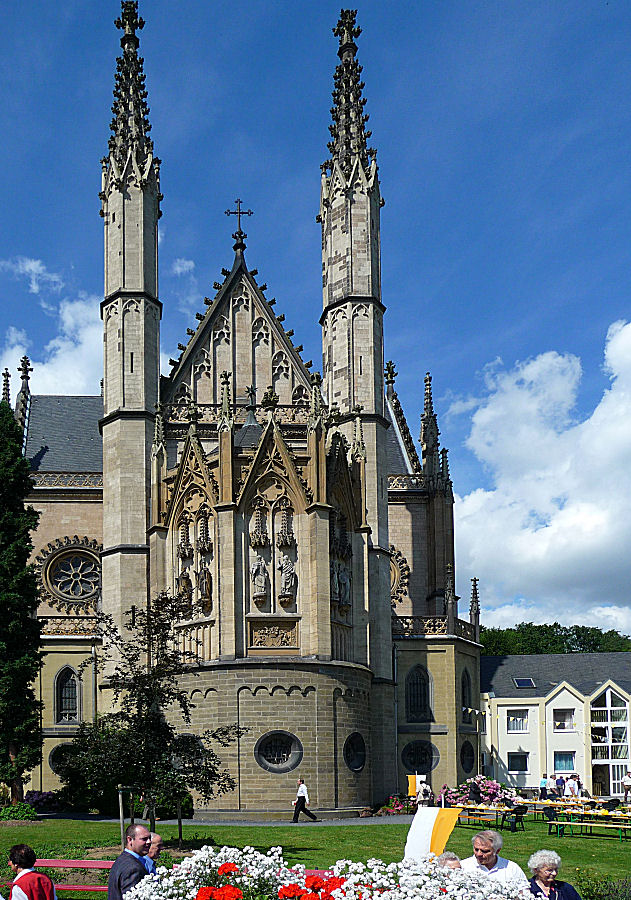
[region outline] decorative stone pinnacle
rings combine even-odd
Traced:
[[[394,384],[397,374],[394,362],[392,360],[386,361],[384,373],[386,384]]]
[[[245,250],[245,238],[247,238],[247,234],[241,229],[241,216],[250,216],[254,214],[251,209],[245,210],[241,210],[241,199],[238,198],[234,201],[237,208],[236,210],[225,209],[225,215],[229,216],[233,215],[237,215],[237,231],[231,235],[235,241],[233,248],[236,252]]]
[[[221,408],[218,426],[219,430],[227,430],[232,427],[233,421],[231,414],[230,381],[230,373],[224,370],[220,373],[221,393]]]
[[[109,140],[109,153],[114,157],[119,171],[123,171],[129,152],[133,151],[140,169],[143,169],[148,158],[153,155],[153,143],[149,137],[151,126],[148,119],[149,111],[143,66],[143,59],[138,55],[139,39],[136,33],[144,27],[144,20],[138,16],[138,3],[134,0],[121,0],[121,16],[115,20],[115,26],[124,31],[121,39],[122,55],[117,58],[112,110],[113,116],[111,127],[112,134]]]
[[[11,377],[9,369],[5,367],[3,374],[2,401],[10,405],[10,377]]]
[[[245,388],[245,393],[247,398],[247,402],[246,409],[250,410],[251,409],[253,410],[256,406],[256,389],[254,385],[250,385]]]
[[[326,162],[324,171],[337,161],[345,175],[349,174],[356,156],[365,169],[369,168],[370,160],[374,158],[374,152],[366,146],[371,134],[365,127],[369,117],[363,112],[366,101],[362,96],[364,85],[360,78],[362,69],[355,57],[357,47],[354,40],[362,31],[356,24],[356,10],[343,9],[340,14],[340,18],[332,33],[340,39],[338,54],[340,61],[334,73],[333,105],[331,112],[333,122],[329,128],[332,139],[327,146],[333,160]]]
[[[30,359],[25,354],[20,361],[20,366],[18,370],[21,374],[21,392],[30,393],[30,386],[29,388],[30,373],[34,370],[30,365]]]
[[[480,609],[478,587],[479,579],[475,577],[471,578],[472,586],[470,607],[470,611],[472,614],[479,613]]]
[[[188,400],[187,410],[187,414],[191,433],[195,433],[197,429],[197,424],[200,417],[199,410],[195,402],[192,398]]]
[[[434,413],[433,405],[432,390],[431,384],[432,380],[431,374],[427,371],[424,381],[425,386],[424,405],[425,414],[430,415]]]

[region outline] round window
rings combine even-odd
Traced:
[[[254,757],[259,766],[269,772],[282,773],[291,771],[299,765],[303,757],[303,746],[296,736],[285,731],[272,731],[262,736],[257,742],[254,749]]]
[[[422,740],[409,742],[403,749],[401,756],[402,764],[409,773],[427,774],[433,770],[437,765],[440,759],[440,754],[438,750],[431,742]]]
[[[475,763],[475,752],[471,742],[467,740],[463,744],[460,751],[460,760],[463,771],[468,774],[472,771]]]
[[[348,768],[352,771],[357,773],[362,771],[366,762],[366,745],[364,739],[360,733],[355,732],[348,736],[344,744],[343,753],[344,760]]]
[[[55,746],[51,751],[49,755],[49,765],[53,773],[58,774],[60,766],[62,765],[66,758],[71,747],[71,745],[67,743],[63,743]]]

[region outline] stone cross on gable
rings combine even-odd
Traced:
[[[232,236],[235,240],[234,250],[245,249],[244,239],[248,236],[241,230],[241,216],[250,216],[254,214],[251,209],[245,210],[241,209],[241,199],[239,197],[234,201],[237,208],[233,210],[228,209],[224,211],[227,216],[237,215],[237,231]]]

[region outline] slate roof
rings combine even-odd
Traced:
[[[498,698],[525,698],[546,696],[563,680],[585,695],[590,695],[602,684],[610,679],[627,692],[631,693],[631,652],[611,652],[607,653],[582,653],[492,656],[481,656],[480,663],[481,693],[493,691]],[[517,688],[513,679],[522,677],[533,677],[535,688]]]
[[[75,396],[31,395],[25,455],[31,465],[31,470],[39,472],[102,472],[102,439],[97,425],[103,414],[103,398],[99,396]]]
[[[387,429],[386,438],[386,446],[388,469],[388,474],[407,474],[412,471],[407,456],[404,446],[400,437],[390,405],[386,397],[385,410],[385,418],[390,422],[390,428]]]

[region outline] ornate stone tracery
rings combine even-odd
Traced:
[[[100,583],[101,573],[100,554],[102,547],[98,542],[85,536],[81,538],[76,535],[72,537],[66,536],[48,544],[36,558],[35,564],[40,586],[41,599],[63,612],[72,613],[93,611],[100,595]]]
[[[404,598],[408,596],[410,569],[407,561],[400,550],[391,545],[390,549],[391,553],[390,566],[391,590],[391,603],[394,609],[396,603],[401,603]]]

